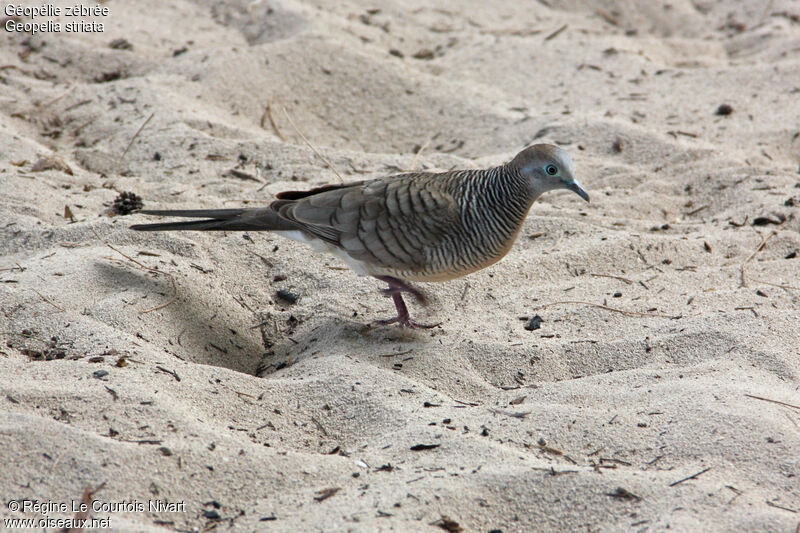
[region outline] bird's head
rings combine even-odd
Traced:
[[[589,195],[575,178],[573,162],[567,152],[556,146],[547,144],[537,144],[524,149],[508,164],[517,170],[528,181],[531,193],[534,199],[547,191],[561,189],[571,190],[588,202]]]

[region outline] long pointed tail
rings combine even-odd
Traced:
[[[297,229],[294,225],[282,218],[270,208],[243,209],[191,210],[141,210],[136,213],[157,216],[167,216],[187,218],[202,218],[197,220],[132,225],[130,229],[138,231],[166,231],[183,230],[206,231],[268,231]]]

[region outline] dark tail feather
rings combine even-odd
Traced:
[[[136,212],[147,215],[183,217],[198,217],[204,220],[198,220],[132,225],[130,229],[140,231],[162,231],[183,230],[206,231],[257,231],[288,230],[297,229],[269,208],[258,208],[256,209],[185,210],[143,210]]]

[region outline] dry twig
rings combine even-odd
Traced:
[[[740,267],[741,278],[740,283],[740,287],[747,287],[747,280],[757,283],[771,286],[788,290],[800,290],[800,287],[766,281],[754,278],[746,275],[745,268],[748,263],[761,251],[764,249],[769,239],[778,234],[778,230],[774,230],[766,236],[761,235],[762,240],[755,250],[751,254],[742,264]]]
[[[41,297],[41,299],[55,308],[62,312],[64,311],[64,309],[54,303],[47,298],[37,290],[32,288],[31,290]]]
[[[748,263],[764,248],[768,240],[777,235],[777,231],[772,231],[769,235],[765,236],[759,234],[761,237],[761,242],[745,261],[741,264],[740,269],[741,274],[740,287],[747,287],[747,277],[745,273],[745,268]]]
[[[621,309],[614,308],[601,304],[583,301],[557,301],[535,307],[530,311],[534,311],[557,305],[565,305],[569,304],[586,305],[602,309],[613,312],[621,313],[629,316],[650,317],[677,319],[681,318],[681,315],[668,315],[660,313],[630,311]]]
[[[145,127],[153,117],[155,113],[153,112],[144,122],[139,128],[134,135],[128,144],[120,157],[118,164],[118,168],[121,164],[127,153],[138,136]]]
[[[745,393],[744,395],[751,398],[773,403],[795,409],[800,410],[800,406],[795,405],[780,401],[749,394]]]
[[[272,112],[273,108],[273,100],[272,97],[267,104],[263,115],[261,119],[261,127],[264,128],[265,124],[265,119],[268,119],[272,128],[277,135],[283,142],[287,142],[287,138],[285,136],[278,127]]]
[[[344,183],[344,179],[331,162],[316,149],[297,127],[284,107],[282,109],[290,123],[297,133],[305,142],[319,158],[323,160],[327,165],[336,175],[339,179],[341,183]]]
[[[626,278],[614,275],[602,274],[594,273],[590,273],[591,276],[596,277],[602,277],[620,280],[629,285],[633,283],[631,280]]]

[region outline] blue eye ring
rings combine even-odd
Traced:
[[[545,171],[548,175],[553,176],[557,175],[558,171],[557,167],[553,164],[549,164],[545,167]]]

